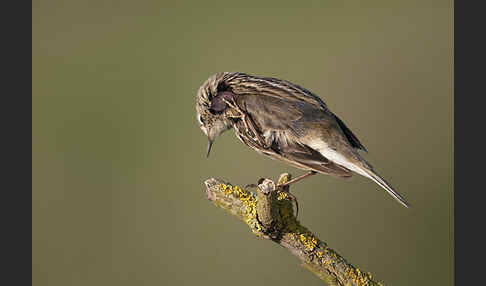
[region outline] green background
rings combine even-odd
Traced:
[[[198,127],[195,115],[195,96],[198,88],[213,72],[238,71],[290,80],[316,93],[342,118],[369,150],[365,157],[413,206],[409,209],[403,208],[374,183],[358,175],[347,181],[319,174],[292,187],[301,207],[299,219],[318,236],[352,263],[387,285],[453,285],[453,279],[453,43],[452,1],[366,1],[366,7],[355,1],[276,2],[271,5],[258,1],[233,2],[103,1],[43,1],[33,0],[33,131],[33,285],[322,285],[318,278],[299,265],[299,261],[283,248],[254,236],[246,226],[205,200],[203,181],[214,176],[242,185],[256,182],[260,177],[277,178],[280,173],[289,172],[296,176],[304,172],[259,155],[239,142],[231,131],[216,140],[210,159],[205,158],[206,138]]]

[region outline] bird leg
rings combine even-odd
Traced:
[[[307,173],[291,180],[285,183],[277,185],[277,188],[281,188],[287,186],[288,186],[301,180],[309,176],[311,176],[317,174],[317,172],[315,171],[311,171]]]

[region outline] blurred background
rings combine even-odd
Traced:
[[[268,6],[260,1],[230,2],[128,1],[81,1],[33,0],[33,111],[33,285],[301,285],[321,285],[322,281],[299,265],[299,261],[286,250],[270,242],[256,238],[244,224],[207,201],[204,194],[203,181],[211,177],[219,177],[235,184],[246,185],[264,177],[275,179],[284,171],[299,176],[302,171],[259,155],[238,141],[231,130],[215,141],[210,159],[205,158],[207,139],[199,129],[195,115],[195,98],[198,87],[213,73],[225,71],[237,71],[286,79],[313,91],[351,128],[370,152],[364,156],[413,206],[409,209],[403,208],[372,181],[357,175],[348,181],[321,175],[304,180],[292,188],[300,203],[299,219],[321,239],[355,265],[386,285],[452,285],[453,281],[453,57],[453,36],[452,1],[366,1],[366,7],[359,1],[315,1],[304,4],[293,1],[280,1]]]

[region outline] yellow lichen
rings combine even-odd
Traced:
[[[321,242],[306,228],[299,223],[294,215],[293,205],[288,194],[285,192],[278,191],[277,199],[279,211],[281,219],[278,222],[277,228],[283,233],[287,234],[295,241],[301,243],[305,250],[309,251],[319,258],[318,260],[329,268],[340,258],[332,249],[328,249],[326,245],[321,245]],[[225,184],[220,184],[220,188],[226,196],[232,196],[242,202],[246,208],[244,210],[244,220],[253,232],[258,236],[262,236],[262,227],[257,218],[257,200],[254,194],[239,187]],[[349,278],[353,281],[355,285],[384,285],[378,282],[373,282],[371,272],[363,273],[359,268],[355,268],[351,265],[348,265],[347,273]]]
[[[279,225],[279,229],[283,232],[293,237],[298,241],[304,246],[306,250],[311,251],[315,250],[318,246],[319,242],[315,236],[306,228],[299,223],[294,215],[294,211],[292,203],[288,194],[284,192],[279,191],[277,198],[279,205],[279,212],[282,219]]]
[[[257,235],[261,235],[261,227],[256,217],[256,200],[253,194],[240,188],[239,186],[233,186],[224,184],[220,184],[220,188],[227,196],[232,195],[242,202],[246,205],[245,214],[245,221],[252,231]]]
[[[372,277],[370,273],[365,273],[361,272],[359,268],[355,268],[351,266],[348,270],[347,272],[349,277],[351,277],[352,281],[357,285],[361,286],[362,285],[369,285],[370,283],[374,285],[374,282],[372,281]],[[378,283],[378,285],[383,285],[380,283]]]
[[[317,240],[312,234],[308,233],[306,234],[301,234],[299,235],[299,239],[305,247],[308,250],[312,251],[317,245],[318,244]]]
[[[278,195],[277,199],[280,200],[288,199],[289,197],[288,193],[280,191],[278,191]]]

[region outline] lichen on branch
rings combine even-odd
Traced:
[[[217,179],[212,178],[205,181],[206,189],[206,197],[216,205],[224,209],[245,222],[256,236],[271,240],[286,248],[302,262],[305,267],[330,285],[352,285],[356,286],[369,285],[383,285],[373,280],[371,273],[364,272],[349,263],[335,251],[328,247],[326,243],[320,240],[308,229],[299,222],[295,216],[292,202],[287,193],[278,189],[273,181],[268,179],[263,179],[258,186],[256,194],[237,186],[232,185]],[[290,174],[285,173],[280,176],[278,183],[285,183],[291,179]]]

